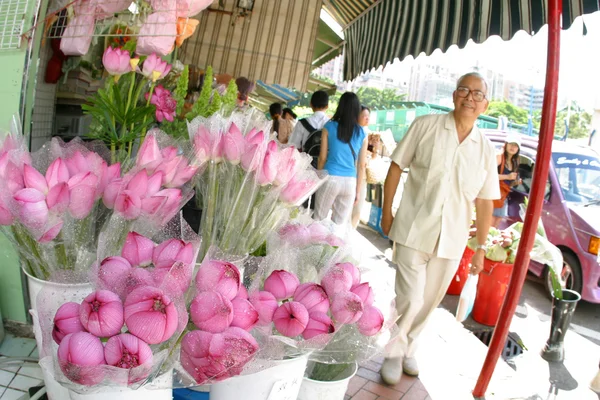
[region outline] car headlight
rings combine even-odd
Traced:
[[[599,255],[600,245],[600,238],[595,236],[591,236],[590,239],[588,247],[588,252],[594,255]]]

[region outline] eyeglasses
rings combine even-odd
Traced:
[[[485,99],[485,95],[482,91],[476,90],[472,90],[466,87],[459,86],[456,90],[457,96],[463,98],[467,98],[471,92],[472,96],[472,97],[475,102],[480,102],[484,100]]]

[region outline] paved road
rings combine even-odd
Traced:
[[[530,307],[540,313],[539,319],[545,318],[549,320],[551,311],[551,302],[546,293],[544,287],[539,279],[530,274],[524,286],[517,312],[520,317],[527,317],[528,312],[527,307]],[[571,329],[596,344],[600,346],[600,304],[593,304],[582,301],[578,305],[577,309],[572,321]],[[391,247],[389,241],[380,236],[379,234],[367,227],[361,225],[358,230],[364,236],[391,260]],[[446,296],[442,304],[443,307],[451,311],[455,311],[457,302],[457,296]]]

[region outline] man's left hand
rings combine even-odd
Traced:
[[[481,249],[478,249],[473,256],[471,262],[470,273],[474,275],[478,275],[483,269],[484,265],[485,252]]]

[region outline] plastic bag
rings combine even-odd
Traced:
[[[457,321],[462,322],[469,316],[473,308],[474,303],[476,295],[477,287],[478,280],[479,276],[470,274],[467,279],[460,296],[457,308],[456,317]]]

